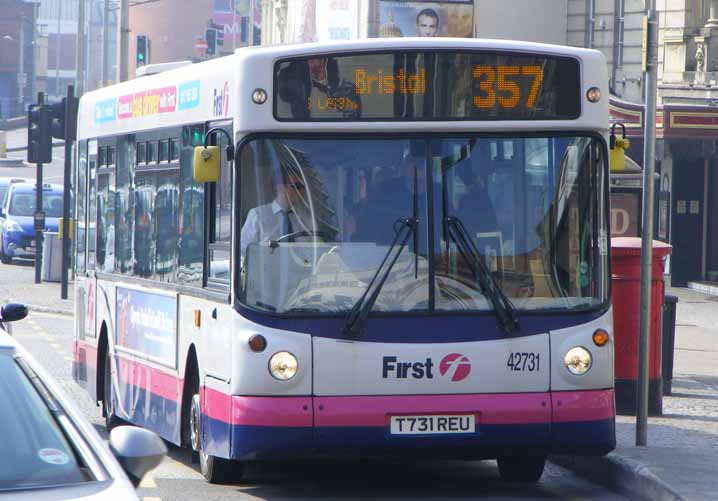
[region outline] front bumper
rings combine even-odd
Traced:
[[[225,395],[211,390],[204,390],[205,447],[210,454],[237,459],[281,458],[302,456],[379,455],[384,456],[471,459],[493,458],[500,455],[527,452],[602,455],[615,448],[615,406],[613,389],[576,392],[555,392],[511,394],[428,395],[323,397],[249,397]],[[473,434],[390,435],[388,423],[391,415],[410,414],[453,414],[475,414],[476,430]]]
[[[35,236],[24,232],[14,231],[7,231],[4,236],[2,244],[5,255],[12,257],[34,257],[35,253]]]

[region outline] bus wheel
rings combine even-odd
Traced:
[[[202,450],[201,431],[201,419],[200,398],[199,394],[193,394],[190,412],[190,439],[192,450],[198,452],[201,472],[205,479],[210,483],[225,483],[239,480],[243,472],[243,466],[241,462],[217,457],[206,453]]]
[[[108,432],[114,428],[122,424],[122,421],[116,415],[112,398],[113,393],[113,389],[111,371],[111,358],[108,349],[105,354],[103,389],[104,387],[103,398],[103,411],[105,418],[106,428]]]
[[[529,483],[533,483],[538,481],[542,475],[546,460],[546,456],[508,456],[498,458],[497,461],[500,475],[503,480],[507,481]]]

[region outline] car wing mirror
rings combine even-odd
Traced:
[[[160,464],[167,452],[167,447],[158,435],[148,430],[131,426],[120,426],[113,429],[110,434],[109,441],[110,450],[115,456],[133,484],[137,487],[146,473],[153,469]]]
[[[28,314],[28,310],[27,306],[23,304],[13,303],[9,303],[4,305],[0,309],[0,320],[3,322],[12,322],[24,319]]]

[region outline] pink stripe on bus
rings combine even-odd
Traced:
[[[73,340],[73,348],[74,362],[79,363],[84,363],[89,368],[97,370],[97,348],[91,345],[77,340]],[[85,355],[84,360],[80,358],[80,350],[85,350]]]
[[[313,426],[312,405],[312,397],[250,397],[232,396],[232,425],[270,426],[285,427],[309,427]]]
[[[386,426],[390,415],[413,414],[474,414],[479,424],[522,424],[545,423],[550,422],[550,398],[548,393],[525,393],[523,394],[488,394],[432,395],[376,396],[350,397],[316,397],[314,403],[316,426]]]
[[[183,380],[172,374],[167,373],[132,360],[119,356],[118,359],[120,381],[125,384],[129,384],[171,401],[180,403],[182,394]]]
[[[556,392],[552,393],[553,414],[553,422],[568,422],[591,421],[607,419],[615,417],[615,402],[613,389],[595,390],[563,392]]]
[[[231,423],[231,411],[232,397],[229,395],[213,389],[202,386],[200,390],[201,405],[203,414],[208,416],[213,419],[227,423]]]

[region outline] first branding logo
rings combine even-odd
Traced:
[[[391,377],[398,379],[434,379],[434,373],[433,369],[435,365],[432,359],[428,357],[423,361],[399,361],[396,356],[384,356],[382,360],[382,378],[387,379]],[[471,360],[465,355],[457,353],[453,353],[443,357],[439,364],[439,374],[441,377],[448,378],[453,382],[461,381],[467,378],[471,371]]]

